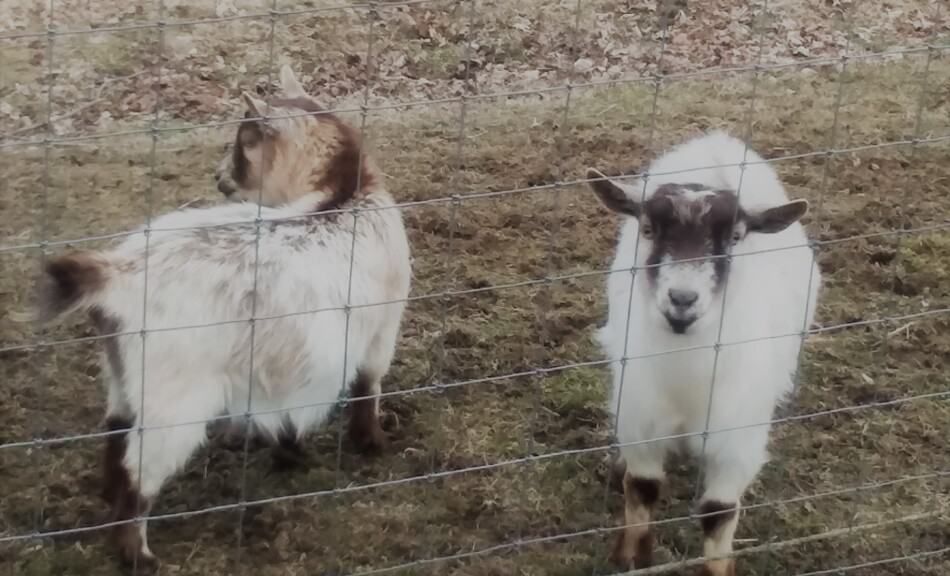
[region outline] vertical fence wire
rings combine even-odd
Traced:
[[[932,43],[929,43],[918,88],[919,92],[913,123],[911,142],[908,157],[908,162],[911,166],[918,160],[921,136],[924,128],[924,114],[927,104],[930,87],[930,77],[935,51]],[[913,187],[912,183],[908,182],[901,194],[900,206],[902,207],[900,230],[902,232],[911,228],[912,224],[909,213],[912,205],[909,196],[909,190]],[[905,234],[898,234],[895,239],[895,250],[894,267],[899,275],[904,253],[901,248],[905,239]],[[941,479],[936,477],[933,495],[933,510],[940,510],[942,507],[939,500],[939,488],[941,484]],[[884,342],[889,344],[890,333],[884,333]],[[930,42],[936,41],[936,34],[934,34]],[[938,13],[942,4],[937,3]]]
[[[554,167],[554,184],[547,192],[549,196],[547,214],[549,225],[544,259],[546,271],[554,270],[558,265],[558,241],[561,235],[562,200],[566,168],[566,147],[570,130],[572,100],[574,91],[573,83],[577,81],[577,66],[580,26],[584,0],[575,0],[571,27],[569,35],[568,64],[565,77],[564,98],[561,107],[555,142],[557,160]],[[536,317],[539,321],[537,352],[532,354],[534,364],[539,367],[550,365],[550,355],[547,350],[554,338],[551,317],[555,286],[554,282],[545,282],[538,286]],[[529,424],[525,428],[528,432],[524,442],[526,454],[533,455],[540,453],[534,431],[544,411],[542,396],[548,374],[540,370],[526,381],[531,388],[528,393],[533,403],[533,414],[528,416]],[[518,532],[515,549],[521,550],[520,542],[527,538],[523,532]]]
[[[156,7],[157,11],[156,42],[156,59],[153,77],[153,86],[154,104],[150,129],[149,175],[143,200],[145,216],[144,235],[142,302],[140,342],[141,347],[140,384],[137,425],[135,432],[138,436],[138,454],[137,471],[139,488],[143,477],[146,417],[147,371],[149,272],[149,254],[151,243],[152,206],[154,189],[157,177],[157,147],[160,134],[161,96],[162,73],[164,53],[164,0],[157,0]],[[142,508],[142,499],[137,497],[134,507],[135,525],[144,536],[147,529],[147,517],[151,503]],[[133,574],[138,574],[142,559],[138,547],[133,556]]]
[[[248,470],[251,440],[257,432],[253,419],[253,392],[255,377],[255,353],[258,321],[257,310],[259,295],[260,251],[262,218],[266,175],[262,170],[257,193],[256,217],[254,223],[253,267],[251,292],[250,315],[248,319],[248,359],[247,390],[242,425],[243,438],[239,494],[238,520],[236,528],[236,548],[234,560],[234,568],[239,571],[243,566],[243,535],[247,512]],[[274,77],[277,12],[277,0],[271,0],[269,17],[268,54],[266,75],[268,88],[274,85]],[[251,121],[268,123],[272,110],[268,99],[263,118]]]
[[[448,292],[455,291],[459,285],[458,280],[459,275],[456,260],[455,239],[457,228],[457,214],[463,197],[458,189],[469,186],[464,177],[464,160],[469,97],[475,90],[472,85],[471,68],[471,52],[473,41],[476,7],[480,0],[456,0],[456,6],[463,8],[467,5],[467,9],[462,17],[468,24],[461,29],[466,30],[466,38],[463,50],[463,82],[459,98],[458,129],[453,173],[449,180],[452,199],[449,206],[448,233],[444,262],[445,277],[444,289]],[[446,342],[448,327],[448,318],[453,296],[447,295],[437,301],[441,319],[434,369],[432,374],[435,385],[441,387],[445,380],[445,367],[447,360]],[[439,455],[437,450],[430,450],[429,467],[430,473],[435,472]]]
[[[42,273],[48,257],[49,221],[49,197],[51,186],[51,177],[50,158],[52,142],[55,136],[55,128],[53,122],[53,100],[55,68],[54,63],[54,40],[56,36],[55,15],[56,0],[48,0],[48,10],[45,49],[46,69],[46,128],[43,143],[43,169],[38,220],[36,227],[38,249],[38,272]],[[42,502],[39,509],[34,511],[34,532],[40,533],[43,520],[44,512]],[[37,326],[39,341],[45,342],[48,331],[42,326]],[[52,356],[52,350],[43,349],[43,355],[47,357]]]
[[[700,435],[701,441],[697,470],[694,480],[694,501],[699,501],[709,479],[707,473],[710,466],[706,459],[712,415],[722,348],[723,336],[727,310],[734,311],[735,307],[727,307],[731,274],[725,274],[718,309],[719,318],[713,349],[713,357],[703,427]],[[760,12],[753,17],[757,47],[744,130],[742,159],[738,167],[739,175],[736,190],[736,204],[732,217],[732,226],[738,221],[743,189],[748,168],[747,163],[754,131],[754,120],[762,73],[760,69],[764,52],[766,24],[769,18],[769,0],[764,0]],[[743,492],[737,495],[735,515],[741,515],[742,507],[741,500],[747,487],[743,487]],[[733,259],[733,245],[726,247],[726,261],[729,266]],[[703,557],[706,553],[704,540],[703,549]],[[683,559],[688,559],[688,553]]]
[[[725,274],[721,294],[721,303],[718,307],[719,319],[713,350],[713,358],[709,383],[709,390],[706,396],[706,408],[701,436],[701,446],[697,461],[698,465],[694,481],[694,501],[698,501],[709,480],[707,473],[710,466],[706,460],[711,418],[713,413],[712,409],[715,398],[718,371],[721,357],[721,348],[726,316],[731,274]],[[757,68],[753,73],[749,98],[743,146],[742,159],[738,167],[739,175],[735,192],[737,201],[732,217],[733,227],[738,220],[739,210],[746,173],[748,156],[750,149],[749,142],[753,133],[753,121],[760,79],[760,73]],[[758,34],[759,44],[756,67],[760,64],[763,44],[762,37],[764,33],[761,29]],[[733,248],[730,244],[726,249],[727,261],[731,266]],[[741,498],[744,494],[739,494],[735,506],[737,515],[741,514]],[[764,4],[764,12],[768,13],[768,0]],[[705,540],[703,546],[703,556],[705,556]],[[684,558],[684,563],[688,558],[688,551]]]
[[[845,45],[838,64],[835,96],[832,112],[832,121],[827,141],[826,148],[829,152],[824,158],[816,207],[811,216],[814,233],[820,236],[822,220],[824,213],[824,203],[830,183],[833,165],[837,158],[831,151],[836,148],[838,140],[838,132],[841,121],[841,112],[848,83],[848,66],[854,38],[854,16],[852,12],[853,6],[843,6],[842,17],[845,33]],[[802,366],[809,326],[810,305],[807,300],[802,323],[802,331],[799,343],[795,377],[795,387],[798,388],[798,381]],[[818,257],[821,247],[812,240],[811,245],[811,257],[806,294],[810,294],[815,282],[820,280],[814,276],[818,263]],[[865,497],[863,493],[855,497],[848,519],[849,538],[853,532],[859,506],[858,500]]]
[[[343,358],[340,391],[341,398],[346,395],[349,382],[347,376],[347,367],[350,361],[349,339],[353,308],[352,303],[353,275],[356,257],[358,224],[360,215],[360,208],[355,205],[348,212],[352,217],[345,303],[343,310],[344,320]],[[360,110],[360,134],[365,133],[370,95],[376,76],[376,68],[374,64],[374,43],[377,25],[380,18],[378,2],[370,2],[366,10],[366,16],[368,25],[367,36],[367,51],[365,69],[366,78]],[[342,486],[343,478],[342,470],[344,417],[341,411],[337,431],[337,453],[335,475],[335,486]],[[358,156],[358,167],[355,187],[358,192],[362,185],[362,170],[365,160],[364,142],[361,138]],[[351,411],[354,404],[349,404]]]
[[[633,250],[634,260],[628,271],[630,278],[627,288],[628,294],[625,311],[623,351],[619,360],[620,368],[619,376],[611,382],[609,389],[618,388],[615,394],[616,400],[611,421],[612,437],[616,442],[619,436],[619,426],[624,384],[627,374],[629,360],[631,356],[630,343],[630,332],[634,300],[634,292],[637,286],[638,272],[643,269],[640,256],[641,233],[634,240]],[[660,35],[660,43],[652,79],[653,87],[649,117],[649,126],[645,149],[653,154],[659,109],[659,101],[664,75],[663,63],[669,40],[671,19],[664,16],[662,12],[664,4],[658,4],[657,23]],[[615,445],[617,462],[608,454],[606,458],[606,477],[602,508],[609,512],[609,499],[616,463],[624,458],[618,443]],[[650,175],[648,166],[644,166],[639,177],[640,188],[638,202],[642,205],[646,198]],[[621,526],[626,527],[625,508],[621,508]],[[591,575],[597,575],[597,566],[593,565]],[[611,275],[622,272],[611,270]],[[616,368],[612,366],[611,379]],[[614,398],[608,397],[608,403],[612,402]],[[621,489],[624,483],[621,479]]]
[[[934,480],[933,499],[932,510],[942,510],[946,513],[950,513],[950,497],[945,503],[941,501],[941,495],[945,496],[950,493],[950,474],[945,475],[938,475]],[[928,48],[928,64],[932,66],[934,57],[948,59],[947,53],[937,48],[939,40],[935,31],[931,36],[931,42]],[[923,125],[923,111],[927,108],[929,100],[926,94],[922,94],[919,109],[921,125],[917,126],[915,138],[917,142],[917,148],[924,144],[921,137]],[[946,26],[950,27],[950,8],[945,3],[937,2],[934,10],[936,21],[941,22],[944,17],[948,18]],[[950,554],[950,546],[936,553],[937,555]],[[950,215],[945,218],[950,220]],[[949,81],[945,79],[945,84]]]
[[[577,66],[580,24],[584,0],[576,0],[574,7],[573,24],[571,28],[568,54],[570,58],[564,91],[564,100],[561,106],[559,125],[555,143],[557,159],[554,169],[554,182],[552,188],[548,191],[550,207],[548,213],[550,220],[550,227],[547,234],[547,244],[545,258],[546,270],[554,270],[557,266],[558,241],[561,233],[563,187],[565,187],[567,144],[570,132],[571,112],[575,89],[573,85],[577,79]],[[538,364],[548,365],[547,355],[544,351],[552,337],[551,320],[553,282],[547,282],[539,288],[545,296],[540,299],[538,314],[541,321],[541,338],[539,344],[541,348],[537,359]],[[541,373],[537,380],[538,390],[541,390],[545,376]],[[535,413],[541,413],[540,395],[534,394],[539,401]],[[533,436],[528,440],[533,444],[529,451],[534,454]]]

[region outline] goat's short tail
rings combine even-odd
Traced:
[[[104,258],[91,253],[86,252],[56,257],[45,264],[42,275],[38,283],[38,295],[37,318],[40,322],[50,322],[70,312],[93,303],[106,284],[109,272],[108,262]]]

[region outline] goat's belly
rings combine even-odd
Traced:
[[[235,384],[227,411],[237,419],[246,413],[250,413],[254,426],[276,439],[280,434],[302,434],[325,421],[340,395],[341,383],[310,378],[295,385],[282,387],[282,393],[272,394],[262,387],[255,376],[251,385],[250,398],[248,398],[247,376],[241,381],[232,380]]]

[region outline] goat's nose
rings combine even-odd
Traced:
[[[699,295],[696,291],[680,289],[669,289],[669,297],[672,304],[678,308],[687,308],[693,304],[698,300]]]
[[[217,188],[220,192],[226,196],[232,195],[235,191],[235,188],[226,180],[222,179],[217,181]]]

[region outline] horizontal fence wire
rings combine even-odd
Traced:
[[[940,515],[936,512],[906,515],[898,518],[825,531],[820,533],[739,549],[732,553],[729,557],[742,557],[784,549],[829,539],[850,536],[857,533],[891,527],[902,524],[933,519]],[[721,556],[707,558],[703,557],[671,562],[654,567],[623,572],[615,576],[644,576],[655,574],[667,573],[684,568],[702,565],[707,559],[721,559]],[[946,548],[932,552],[922,554],[917,557],[935,556],[944,553]],[[889,559],[883,563],[912,559],[916,555],[910,555],[894,559]],[[861,565],[848,567],[843,570],[851,570],[866,566],[873,566],[877,564],[872,562]],[[817,574],[838,573],[842,568],[835,568],[830,570],[818,572]]]
[[[378,307],[404,302],[408,303],[457,297],[522,288],[623,273],[633,273],[682,263],[710,261],[727,258],[732,259],[803,248],[818,248],[852,241],[933,233],[950,230],[950,222],[915,228],[857,235],[846,238],[811,242],[801,245],[744,252],[728,256],[700,257],[653,264],[637,265],[626,268],[615,268],[556,275],[490,286],[451,290],[384,301],[325,307],[271,315],[263,315],[197,324],[148,328],[148,332],[158,333],[200,329],[253,322],[268,321],[329,312]],[[917,313],[871,320],[848,322],[809,329],[797,332],[765,336],[747,340],[721,342],[723,346],[736,345],[759,340],[833,331],[839,329],[911,318],[920,315],[942,314],[945,310],[941,308]],[[0,347],[0,353],[25,352],[49,347],[97,341],[142,333],[138,330],[113,332],[97,335],[51,341],[44,341]],[[671,349],[671,353],[704,348],[702,347]],[[29,313],[20,313],[21,321],[28,321]],[[625,359],[642,358],[647,356],[630,356]]]
[[[453,0],[383,0],[379,2],[357,2],[332,6],[304,8],[293,10],[280,10],[273,8],[266,11],[254,11],[240,14],[197,19],[170,20],[161,19],[154,21],[112,26],[99,26],[92,28],[60,29],[50,26],[46,30],[4,31],[0,32],[0,40],[12,40],[44,38],[49,35],[62,36],[92,35],[104,33],[116,33],[147,30],[153,30],[200,26],[242,21],[269,21],[283,17],[314,15],[324,13],[346,11],[362,11],[377,9],[381,6],[388,8],[410,7],[418,5],[447,4]]]
[[[747,65],[723,68],[706,68],[696,71],[661,74],[614,79],[606,79],[569,83],[553,86],[450,97],[373,105],[367,104],[356,107],[341,107],[321,112],[304,112],[286,115],[290,118],[326,114],[366,113],[390,111],[447,104],[460,104],[463,100],[473,102],[533,95],[554,94],[588,88],[619,86],[640,83],[659,83],[681,81],[708,76],[743,73],[758,73],[786,69],[839,64],[843,62],[883,59],[915,54],[941,53],[950,49],[950,44],[931,44],[923,46],[897,49],[837,57],[819,57],[782,63]],[[232,126],[251,121],[243,118],[180,126],[159,126],[83,135],[56,137],[49,135],[41,139],[0,141],[0,150],[15,148],[49,146],[158,133],[178,133]],[[816,154],[806,154],[799,157],[808,157]],[[868,149],[877,147],[871,144]]]
[[[365,491],[393,486],[432,481],[467,474],[494,470],[559,458],[601,453],[628,446],[640,445],[774,425],[877,408],[891,407],[918,401],[950,398],[950,390],[885,401],[868,403],[779,418],[770,421],[698,432],[676,434],[636,442],[616,443],[592,447],[562,450],[474,466],[433,472],[425,474],[364,484],[356,484],[343,487],[226,504],[185,512],[150,515],[149,520],[181,518],[254,506]],[[87,527],[58,530],[48,532],[0,537],[0,543],[14,541],[48,537],[102,529],[135,521],[129,520],[120,522],[109,522]],[[913,476],[912,480],[947,477],[950,471],[939,471],[923,475]],[[126,431],[96,433],[80,438],[101,437]],[[904,480],[890,480],[883,483],[875,483],[873,487],[889,486]],[[769,504],[745,506],[744,510],[769,506]],[[801,501],[798,499],[777,501],[776,504]],[[841,495],[837,490],[823,495]],[[849,489],[844,493],[862,490]],[[815,498],[808,495],[805,500]],[[697,518],[692,515],[684,518]]]
[[[455,203],[468,200],[489,199],[526,194],[597,182],[604,178],[580,178],[565,181],[497,191],[475,192],[393,204],[389,206],[373,206],[326,210],[319,212],[308,212],[292,216],[236,220],[215,224],[198,225],[187,227],[150,227],[106,234],[80,237],[61,240],[34,242],[8,246],[0,246],[0,254],[33,249],[66,246],[88,242],[118,239],[135,235],[159,232],[183,232],[199,230],[225,229],[236,226],[256,226],[263,223],[278,223],[313,217],[330,217],[341,214],[358,215],[362,213],[410,209],[425,206]],[[915,146],[950,142],[950,134],[933,137],[894,141],[774,157],[769,159],[739,163],[729,163],[678,170],[636,173],[608,178],[620,181],[637,178],[683,174],[714,168],[728,168],[848,154],[904,146]],[[883,236],[914,233],[916,229],[897,230],[854,235],[842,238],[827,240],[813,240],[808,244],[818,246]],[[950,222],[921,227],[921,231],[941,230]],[[791,246],[764,251],[778,251],[796,248],[801,246]],[[649,265],[655,267],[663,264]]]
[[[256,499],[212,506],[201,509],[148,515],[148,521],[173,520],[272,504],[324,497],[331,497],[420,482],[431,482],[469,473],[487,471],[515,464],[525,464],[553,458],[582,455],[604,450],[610,447],[600,447],[560,451],[549,455],[531,456],[497,463],[452,470],[432,472],[424,475],[392,480]],[[859,493],[912,482],[939,479],[950,477],[950,470],[943,470],[924,474],[920,474],[806,495],[743,506],[743,512],[783,505],[802,503],[818,499]],[[142,518],[138,517],[127,520],[107,522],[94,525],[7,536],[0,536],[0,543],[49,538],[102,530],[136,522]],[[627,526],[621,524],[616,526],[608,526],[534,539],[523,539],[515,542],[493,546],[482,551],[470,552],[466,556],[479,555],[514,547],[618,531]],[[690,514],[673,518],[652,520],[649,524],[658,525],[685,522],[701,518],[703,514]],[[441,557],[430,560],[430,562],[462,558],[453,556],[449,558]],[[932,514],[943,514],[947,512],[937,509]]]
[[[834,568],[817,571],[802,573],[796,576],[814,576],[852,572],[852,571],[867,568],[878,567],[918,560],[934,559],[943,556],[950,555],[950,546],[942,548],[928,551],[907,554],[902,556],[889,558]]]
[[[377,396],[354,396],[333,401],[304,404],[285,409],[249,411],[251,416],[274,414],[304,408],[331,405],[343,405],[377,397],[381,399],[425,393],[440,392],[457,387],[496,383],[506,380],[549,375],[572,369],[605,366],[624,359],[590,361],[477,379],[439,384],[407,389],[384,392]],[[708,434],[733,431],[813,418],[874,408],[889,407],[920,400],[935,400],[950,397],[950,390],[836,408],[800,415],[784,417],[761,422],[732,427],[726,427],[709,430]],[[70,436],[24,440],[0,444],[0,449],[28,448],[65,443],[87,439],[101,438],[125,433],[121,431],[95,432]],[[580,450],[585,451],[600,451],[615,447],[629,446],[666,440],[680,439],[703,435],[703,432],[692,432],[654,438],[638,442],[620,443]],[[205,423],[214,423],[228,420],[232,416],[218,416],[211,419],[162,425],[142,426],[142,431],[167,429]],[[575,449],[543,456],[547,458],[576,453]],[[917,319],[925,316],[919,314],[905,317],[900,320]],[[638,357],[645,358],[669,354],[670,351]],[[692,351],[713,346],[686,348],[681,351]]]
[[[326,217],[342,214],[358,214],[394,210],[403,210],[470,200],[489,199],[540,192],[559,188],[593,183],[604,179],[587,177],[497,191],[471,192],[415,201],[399,202],[389,206],[370,206],[327,210],[280,217],[260,217],[250,220],[235,220],[222,223],[197,225],[186,227],[148,227],[106,234],[79,237],[60,240],[35,242],[8,246],[0,246],[0,254],[31,249],[65,246],[87,242],[118,239],[134,235],[158,232],[181,232],[227,228],[237,226],[255,226],[265,223],[290,222],[315,216]],[[634,179],[685,174],[715,168],[730,168],[764,164],[768,165],[797,160],[836,156],[904,146],[915,146],[950,142],[950,134],[937,136],[891,141],[771,157],[757,161],[753,160],[739,163],[727,163],[676,170],[637,173],[608,177],[608,179],[621,181]],[[827,241],[813,240],[813,244],[819,245],[893,234],[912,233],[913,230],[899,230],[857,235]],[[792,246],[772,250],[785,250],[798,247]],[[950,223],[934,225],[938,228]]]
[[[577,81],[572,73],[568,82],[552,86],[481,93],[469,89],[461,96],[370,104],[370,81],[364,89],[362,105],[289,115],[293,117],[351,113],[360,114],[364,128],[368,114],[447,104],[461,105],[458,163],[460,167],[465,108],[474,103],[537,95],[565,95],[563,138],[572,96],[576,90],[652,83],[657,97],[663,84],[734,74],[753,74],[753,82],[768,72],[892,59],[924,54],[930,59],[950,50],[950,44],[934,42],[897,48],[799,59],[789,61],[706,68],[673,73],[659,72],[629,77]],[[907,405],[950,400],[950,389],[778,417],[763,422],[663,436],[634,442],[618,442],[525,455],[472,466],[431,471],[423,474],[256,499],[247,497],[246,474],[242,474],[240,501],[192,510],[148,515],[148,521],[163,521],[240,510],[242,527],[246,508],[324,497],[332,497],[418,483],[432,483],[463,475],[523,466],[555,459],[609,453],[625,447],[750,429]],[[950,318],[950,308],[939,306],[932,309],[824,325],[805,326],[801,331],[638,354],[555,365],[484,377],[436,383],[367,396],[355,396],[273,410],[251,410],[249,393],[246,418],[321,406],[341,406],[374,398],[387,399],[485,385],[497,385],[523,378],[543,378],[574,369],[603,368],[632,361],[699,350],[715,350],[774,339],[795,338],[930,319]],[[626,273],[632,275],[663,266],[711,259],[703,258],[549,275],[476,288],[454,288],[387,301],[355,303],[273,315],[256,315],[253,309],[249,317],[187,326],[146,326],[143,309],[143,329],[82,337],[0,346],[0,355],[25,353],[110,339],[250,323],[252,331],[256,323],[330,312],[350,313],[357,309],[452,298],[541,286]],[[163,227],[146,224],[145,228],[65,239],[48,239],[45,232],[39,241],[0,247],[0,254],[74,246],[84,243],[121,239],[140,234],[153,239],[155,234],[254,226],[259,240],[261,227],[314,216],[352,215],[354,226],[361,213],[459,204],[484,199],[502,199],[543,192],[558,194],[566,187],[591,184],[600,178],[564,179],[559,172],[555,182],[495,191],[472,191],[379,207],[364,207],[269,218],[260,209],[255,219],[192,227]],[[55,28],[51,17],[46,30],[0,30],[0,42],[46,39],[51,55],[54,38],[153,30],[160,39],[167,30],[258,20],[270,24],[271,59],[268,77],[273,73],[274,24],[280,19],[342,11],[363,11],[369,14],[370,53],[367,62],[372,61],[373,20],[377,10],[412,6],[465,3],[451,0],[399,0],[280,10],[274,1],[270,10],[194,19],[168,19],[84,28]],[[46,120],[10,134],[0,134],[0,152],[10,155],[38,147],[45,151],[45,185],[48,189],[49,151],[54,147],[147,135],[151,140],[153,173],[157,142],[160,136],[241,125],[261,118],[231,119],[180,126],[162,125],[158,104],[147,127],[88,134],[60,135],[53,131],[52,99],[53,65],[50,57],[47,72],[49,85]],[[736,168],[818,158],[830,159],[874,150],[950,143],[950,134],[920,136],[920,108],[913,137],[841,147],[832,142],[824,149],[757,160],[664,172],[612,175],[611,180],[641,180],[716,168]],[[347,573],[351,576],[368,576],[468,560],[527,547],[612,534],[630,527],[622,524],[596,527],[538,537],[519,538],[475,549]],[[737,549],[730,557],[765,554],[802,545],[910,523],[946,518],[948,510],[938,505],[931,510]],[[942,482],[950,477],[950,469],[932,471],[742,506],[744,512],[862,494],[915,482]],[[940,223],[882,231],[810,241],[806,244],[725,255],[730,259],[807,247],[818,254],[822,249],[848,243],[947,232],[950,228],[949,220]],[[938,558],[950,553],[950,546],[801,574],[796,576],[817,576]],[[138,522],[143,515],[127,520],[18,534],[0,534],[0,544],[71,536]],[[128,429],[0,442],[0,450],[33,449],[126,434]],[[640,575],[667,573],[705,563],[709,558],[693,557],[623,574]],[[231,420],[233,414],[197,421],[133,428],[136,433]],[[703,514],[691,514],[651,520],[650,526],[672,525],[702,519]],[[17,137],[23,133],[46,128],[44,138]],[[244,442],[244,473],[248,465],[248,443]],[[581,4],[578,0],[575,27],[579,25]]]

